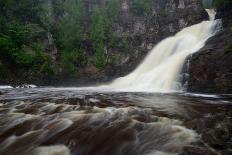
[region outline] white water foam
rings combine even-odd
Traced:
[[[68,89],[66,90],[80,90],[106,92],[122,91],[123,92],[163,92],[167,93],[174,92],[179,92],[184,89],[179,81],[179,76],[185,61],[186,57],[196,52],[205,45],[205,42],[217,32],[221,29],[221,20],[215,20],[216,11],[212,9],[206,9],[210,19],[209,21],[204,21],[198,24],[185,28],[176,34],[176,35],[163,40],[154,47],[143,61],[133,72],[126,76],[118,78],[109,84],[95,87],[85,87],[61,88],[57,88],[53,91]],[[1,87],[4,88],[11,88],[9,87]]]
[[[135,92],[169,92],[182,91],[182,86],[179,80],[178,76],[179,76],[185,61],[186,57],[196,52],[205,45],[205,42],[218,31],[221,27],[221,20],[215,20],[216,11],[209,9],[205,11],[207,11],[209,15],[210,21],[204,21],[198,24],[185,28],[175,35],[164,40],[157,44],[144,60],[133,72],[126,76],[117,79],[108,85],[103,86],[99,87],[103,89],[113,90]]]

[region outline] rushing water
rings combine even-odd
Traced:
[[[211,21],[206,21],[184,29],[175,35],[160,42],[150,53],[134,72],[125,77],[117,79],[110,84],[97,87],[75,88],[34,88],[34,85],[29,85],[24,88],[12,88],[8,86],[0,87],[0,155],[117,155],[201,155],[232,154],[231,150],[232,146],[232,95],[204,95],[172,92],[181,90],[178,77],[186,57],[203,47],[206,40],[217,32],[221,21],[214,21],[215,12],[212,10],[206,10],[209,14]],[[161,92],[171,92],[173,93],[153,93],[158,91]]]
[[[210,153],[224,151],[228,151],[231,145],[230,141],[232,128],[231,123],[232,119],[232,99],[230,95],[206,95],[179,93],[171,94],[149,93],[101,92],[97,92],[90,90],[83,90],[75,88],[20,88],[16,89],[0,89],[0,155],[13,155],[17,154],[24,155],[122,155],[192,155],[191,152]],[[225,147],[218,149],[219,144]],[[221,136],[222,130],[225,135]]]
[[[158,44],[154,48],[148,55],[145,59],[133,72],[128,75],[124,77],[119,78],[109,85],[105,86],[105,88],[123,91],[139,91],[143,92],[147,91],[154,92],[161,92],[182,91],[182,86],[179,80],[179,75],[184,63],[186,57],[202,48],[207,40],[209,38],[215,34],[221,28],[220,24],[220,20],[214,20],[216,12],[212,9],[207,11],[209,15],[210,21],[204,21],[198,24],[185,28],[174,36],[165,39]]]

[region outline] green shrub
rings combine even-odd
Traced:
[[[10,51],[10,50],[13,46],[13,44],[11,38],[9,36],[5,36],[3,35],[1,36],[0,37],[0,55],[3,56],[5,55],[3,54],[8,54],[6,53]]]
[[[96,67],[100,69],[104,68],[105,64],[105,58],[104,51],[104,47],[99,46],[99,47],[96,48],[95,51],[96,49],[95,59],[95,63]]]
[[[71,55],[72,54],[66,53],[65,53],[60,57],[62,57],[61,59],[61,63],[62,73],[72,75],[78,72],[77,68],[75,66],[72,61],[73,61],[73,59]]]
[[[42,69],[41,69],[44,64],[47,64],[51,66],[51,59],[49,55],[42,50],[42,47],[40,47],[40,44],[34,44],[34,45],[33,49],[35,53],[34,54],[34,58],[33,65],[32,67],[35,72],[38,71],[44,70]]]
[[[52,68],[50,63],[46,61],[47,62],[43,62],[45,63],[40,67],[40,72],[48,75],[54,75],[55,73],[53,69]]]
[[[14,52],[15,59],[17,64],[23,67],[29,67],[33,66],[33,63],[35,59],[34,55],[27,53],[25,50],[21,49],[23,50],[18,50],[15,54]]]
[[[24,45],[29,45],[29,44],[31,40],[31,38],[29,38],[30,33],[31,33],[27,26],[16,21],[12,21],[14,22],[8,23],[7,27],[8,27],[6,34],[10,36],[12,40],[18,48],[21,48],[23,44]]]
[[[63,52],[61,56],[61,64],[62,72],[66,74],[72,75],[78,73],[78,69],[81,67],[83,67],[86,63],[86,59],[84,53],[85,52],[81,49],[77,50],[76,48],[74,51],[70,52]]]
[[[90,16],[87,16],[85,12],[84,0],[54,0],[50,1],[42,0],[21,0],[20,3],[16,0],[0,0],[0,61],[7,63],[7,67],[13,66],[17,69],[21,69],[35,73],[53,74],[54,73],[50,55],[46,51],[43,41],[47,39],[47,33],[51,33],[59,52],[60,63],[63,72],[73,73],[77,73],[80,68],[86,65],[87,60],[85,52],[89,49],[94,52],[94,56],[92,58],[96,67],[101,69],[106,66],[106,60],[105,48],[112,48],[122,49],[124,52],[128,50],[127,42],[118,38],[113,32],[114,25],[119,19],[120,0],[107,0],[105,6],[97,5]],[[148,0],[141,2],[138,0],[132,0],[133,2],[134,9],[137,7],[141,9],[144,14],[151,11],[150,5],[153,0]],[[86,47],[86,42],[90,42],[91,46]],[[109,56],[112,53],[108,53]]]

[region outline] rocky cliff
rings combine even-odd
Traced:
[[[152,12],[143,14],[137,14],[133,12],[132,7],[132,0],[120,0],[119,21],[113,25],[113,31],[117,36],[120,40],[126,40],[127,47],[126,51],[122,49],[118,48],[111,48],[105,47],[105,51],[106,55],[113,55],[114,59],[113,63],[107,64],[104,69],[100,70],[90,64],[82,69],[82,73],[75,77],[70,78],[64,77],[56,83],[63,85],[84,84],[84,85],[98,82],[102,82],[109,81],[117,77],[125,75],[135,69],[147,54],[158,42],[167,37],[173,35],[185,27],[198,23],[203,20],[208,18],[207,14],[203,8],[200,0],[156,0],[152,7]],[[88,14],[90,14],[94,7],[98,5],[105,5],[107,1],[99,0],[98,1],[92,0],[88,0],[85,5]]]
[[[189,78],[189,82],[188,91],[196,92],[215,93],[231,93],[232,91],[232,33],[232,20],[231,16],[232,12],[232,6],[228,6],[217,10],[217,18],[222,19],[223,23],[223,30],[208,40],[205,46],[198,52],[192,55],[192,58],[190,59]]]
[[[57,0],[49,0],[35,6],[39,8],[30,10],[30,1],[20,4],[21,8],[16,9],[17,3],[12,7],[4,3],[1,9],[6,20],[14,20],[17,16],[23,25],[21,27],[30,27],[35,34],[41,33],[39,38],[22,38],[29,41],[18,45],[18,53],[11,54],[11,50],[8,51],[7,56],[0,57],[0,84],[10,84],[31,83],[39,85],[86,85],[109,81],[117,77],[125,75],[135,69],[147,54],[158,42],[167,37],[173,35],[185,27],[198,23],[208,18],[207,14],[203,8],[201,0],[148,0],[144,1],[136,0],[74,0],[67,1]],[[6,33],[3,37],[3,41],[9,38],[15,38],[13,33]],[[99,8],[106,10],[105,15],[95,9]],[[103,22],[106,16],[111,23],[107,25]],[[75,72],[71,75],[65,74],[70,70]],[[115,2],[113,7],[108,6],[110,2]],[[1,50],[9,49],[4,47],[0,46]],[[99,66],[99,62],[95,63],[96,59],[101,61]],[[77,3],[83,2],[83,6]],[[95,37],[90,33],[96,33]],[[10,26],[13,23],[8,21]],[[116,5],[119,9],[114,9]],[[14,62],[9,64],[9,60]],[[31,6],[35,7],[34,2]],[[28,13],[26,15],[23,9]],[[30,34],[26,36],[35,36]],[[44,9],[39,12],[42,7]]]

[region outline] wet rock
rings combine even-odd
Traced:
[[[232,5],[224,5],[224,6],[217,9],[217,13],[216,18],[218,19],[222,19],[223,23],[223,26],[226,27],[226,28],[231,26],[232,24],[231,16],[232,12]]]
[[[207,41],[205,46],[198,52],[193,55],[190,61],[189,74],[190,74],[188,91],[196,92],[215,93],[231,93],[232,91],[232,33],[232,28],[231,30],[232,22],[231,18],[232,10],[232,5],[227,5],[217,9],[217,13],[216,18],[218,19],[222,19],[224,30],[214,36]]]
[[[92,83],[96,84],[97,81],[103,82],[110,81],[116,77],[123,76],[134,70],[143,59],[147,55],[149,51],[153,47],[160,41],[165,38],[173,35],[182,29],[186,27],[200,22],[209,18],[203,7],[200,0],[157,0],[153,7],[153,13],[141,16],[135,15],[131,12],[131,3],[127,0],[122,0],[120,6],[119,21],[114,26],[114,31],[118,36],[121,40],[127,40],[127,45],[129,48],[126,54],[120,49],[109,49],[109,53],[111,53],[116,59],[114,63],[108,66],[102,71],[94,71],[96,70],[89,71],[89,67],[85,67],[87,68],[89,76],[87,75],[74,80],[77,81],[70,84],[77,83]],[[105,0],[94,1],[90,0],[86,6],[91,9],[97,3],[100,5],[105,5]],[[69,81],[69,79],[58,81],[60,82],[64,81],[65,82]],[[86,78],[90,77],[90,79]]]
[[[230,52],[228,48],[231,46],[232,40],[232,31],[228,29],[226,29],[219,33],[214,36],[207,41],[205,47],[204,47],[198,52],[192,55],[192,57],[190,61],[189,72],[190,77],[188,81],[189,85],[188,87],[188,91],[194,92],[217,93],[231,93],[232,91],[232,52]]]
[[[216,149],[222,150],[226,150],[226,149],[231,147],[232,146],[230,140],[231,142],[232,132],[232,127],[231,123],[229,123],[225,120],[221,121],[223,122],[217,123],[216,123],[214,127],[210,129],[206,130],[202,133],[202,137],[203,141],[207,142],[210,146]],[[231,119],[230,121],[232,121]]]
[[[179,155],[218,155],[218,154],[214,152],[209,149],[204,148],[200,147],[192,146],[185,146],[183,149],[182,153]]]
[[[107,62],[112,55],[112,62],[107,64],[105,68],[101,70],[97,69],[94,65],[88,63],[84,66],[80,67],[80,72],[75,77],[64,75],[58,75],[55,77],[45,74],[39,75],[34,75],[31,71],[18,70],[12,69],[12,75],[7,78],[0,78],[0,83],[5,84],[7,83],[17,85],[21,83],[30,82],[40,85],[53,85],[72,86],[89,85],[104,82],[108,82],[116,78],[127,74],[136,68],[143,59],[154,46],[163,39],[173,35],[183,28],[200,22],[209,18],[208,17],[201,3],[201,0],[156,0],[156,1],[152,9],[152,13],[141,15],[141,16],[133,14],[131,10],[131,0],[119,0],[120,5],[119,12],[119,19],[117,23],[113,24],[112,30],[118,40],[125,40],[125,45],[121,45],[126,47],[115,47],[113,48],[104,46],[105,48],[106,58],[105,62]],[[58,74],[60,71],[58,60],[60,50],[54,41],[54,34],[48,31],[44,42],[47,52],[52,57],[51,62],[54,69]],[[95,7],[99,6],[103,7],[109,2],[106,0],[84,0],[85,11],[87,16],[91,15]],[[85,54],[89,62],[91,62],[94,51],[91,47],[93,42],[86,40],[82,42],[86,49]],[[54,6],[52,1],[48,1],[50,8],[56,12],[61,10],[55,10],[59,7],[58,3],[53,3],[58,6]],[[54,25],[60,25],[57,23],[63,17],[51,17],[51,20],[54,20]],[[61,12],[62,15],[66,13]]]
[[[114,155],[118,155],[120,150],[121,155],[146,155],[148,150],[152,150],[152,153],[162,153],[177,154],[183,150],[180,155],[215,155],[217,151],[223,155],[230,155],[232,146],[231,140],[232,134],[232,108],[231,104],[223,104],[225,98],[221,98],[217,99],[213,98],[199,98],[184,96],[164,95],[133,93],[87,93],[72,91],[62,90],[57,91],[43,90],[38,89],[38,93],[30,89],[18,96],[18,89],[8,92],[11,97],[15,98],[16,96],[20,98],[26,94],[30,94],[36,98],[27,97],[25,102],[16,100],[11,101],[3,100],[4,104],[0,104],[0,155],[6,155],[25,154],[25,152],[35,149],[37,154],[48,153],[53,153],[54,149],[49,148],[55,145],[60,144],[69,147],[71,154]],[[36,102],[37,97],[42,98],[47,102]],[[228,95],[226,102],[231,103]],[[206,104],[211,102],[215,100],[214,104]],[[83,101],[81,106],[79,100]],[[157,101],[154,103],[154,97]]]
[[[231,155],[232,154],[232,150],[230,149],[231,150],[222,151],[221,155]]]

